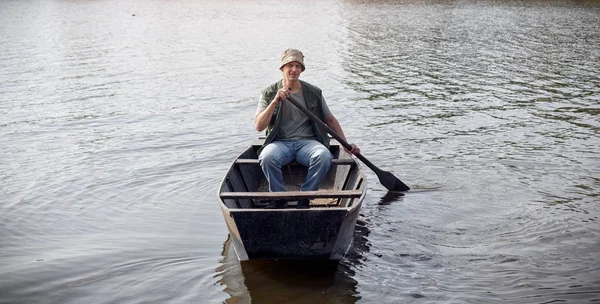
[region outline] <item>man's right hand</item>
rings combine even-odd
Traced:
[[[289,88],[284,87],[284,88],[279,89],[276,96],[274,100],[274,102],[279,102],[288,98],[290,97],[291,91]]]

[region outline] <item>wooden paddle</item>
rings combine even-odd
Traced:
[[[362,155],[359,153],[354,155],[358,158],[373,171],[378,176],[380,183],[390,191],[407,191],[411,189],[391,173],[378,168]],[[347,150],[351,150],[352,146],[343,139],[338,134],[311,112],[299,103],[300,102],[291,95],[287,100],[295,106],[312,120],[327,131],[334,138],[344,146]]]

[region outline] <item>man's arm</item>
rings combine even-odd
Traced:
[[[268,105],[266,109],[259,113],[255,114],[255,126],[256,130],[260,132],[264,130],[268,125],[270,121],[276,107],[281,101],[287,99],[290,94],[290,90],[287,88],[281,88],[277,93],[272,102]]]
[[[335,117],[333,114],[329,114],[329,115],[325,117],[325,121],[324,122],[336,133],[345,141],[347,142],[346,138],[339,122]],[[360,153],[360,149],[354,144],[351,143],[352,148],[349,152],[356,154]]]
[[[276,98],[268,105],[266,109],[261,112],[256,114],[254,119],[256,131],[262,132],[268,125],[270,121],[276,107],[279,102],[278,97],[274,97]]]

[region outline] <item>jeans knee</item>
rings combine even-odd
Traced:
[[[261,153],[258,158],[260,166],[281,166],[280,164],[281,162],[279,158],[275,155],[268,153]]]
[[[316,164],[325,165],[329,166],[331,164],[333,157],[331,153],[327,150],[321,150],[314,154],[311,158],[311,163]]]

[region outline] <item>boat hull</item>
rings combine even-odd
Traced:
[[[255,143],[255,148],[245,151],[233,164],[218,193],[222,212],[229,231],[236,254],[240,260],[269,259],[319,259],[340,260],[349,249],[361,205],[366,193],[364,177],[360,171],[360,166],[334,142],[332,152],[339,159],[337,168],[329,173],[326,189],[321,189],[316,192],[306,192],[296,191],[272,193],[264,190],[266,181],[256,181],[263,177],[258,164],[248,159],[254,157],[252,152],[259,145]],[[331,204],[312,204],[310,209],[295,209],[292,201],[304,195],[313,195],[313,202],[325,197],[338,202]],[[265,209],[256,204],[262,198],[267,197],[272,200],[274,195],[286,199],[292,203],[287,209]],[[290,174],[302,177],[306,171],[301,168],[286,168]]]
[[[321,210],[284,210],[280,211],[274,210],[262,211],[231,211],[230,215],[235,229],[230,229],[236,253],[241,260],[250,259],[324,259],[339,260],[344,256],[349,247],[358,215],[358,208],[351,212],[341,209]]]

